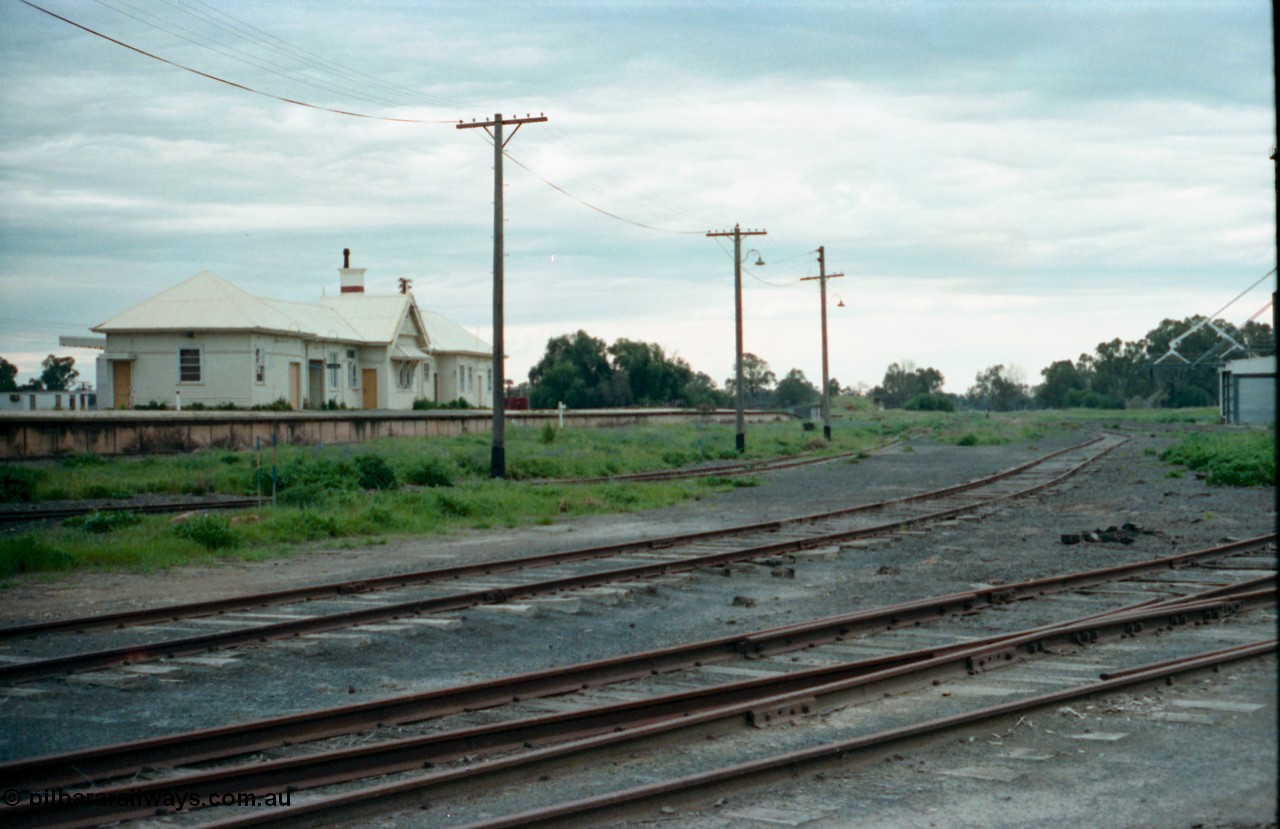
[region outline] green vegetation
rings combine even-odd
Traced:
[[[394,537],[449,534],[467,530],[547,524],[565,517],[654,509],[728,489],[761,485],[756,477],[731,475],[653,483],[556,484],[557,479],[600,477],[737,460],[732,425],[692,424],[676,426],[593,429],[518,428],[507,430],[507,481],[489,479],[490,436],[486,433],[427,439],[396,439],[341,446],[281,446],[276,454],[278,506],[217,515],[156,516],[119,512],[93,513],[35,534],[0,539],[0,579],[19,573],[88,567],[148,570],[227,558],[260,559],[304,552],[320,544],[369,545]],[[187,455],[116,459],[84,454],[37,466],[0,466],[0,497],[8,501],[125,497],[144,494],[204,493],[238,495],[272,492],[271,449],[256,452],[213,449]],[[745,460],[864,451],[891,441],[936,440],[969,447],[1038,439],[1048,432],[1077,431],[1092,412],[1032,412],[987,415],[976,412],[877,410],[863,398],[843,397],[833,400],[833,440],[830,445],[795,422],[749,426]],[[1239,457],[1213,473],[1211,483],[1243,481],[1251,464],[1264,466],[1263,482],[1274,482],[1274,432],[1195,436],[1186,442],[1200,453],[1174,446],[1164,459],[1192,465],[1191,457],[1223,455],[1215,443],[1205,448],[1199,441],[1220,438],[1253,441],[1228,454]],[[1106,426],[1136,428],[1159,419],[1212,423],[1213,409],[1179,412],[1126,410],[1107,414]]]
[[[1243,432],[1197,433],[1188,436],[1161,454],[1162,460],[1205,473],[1207,484],[1230,486],[1274,486],[1276,482],[1276,469],[1275,458],[1276,446],[1274,429]]]

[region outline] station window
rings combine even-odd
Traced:
[[[201,349],[179,349],[178,355],[179,383],[200,383],[202,379]]]
[[[254,349],[255,381],[258,385],[265,383],[265,359],[263,350],[260,348]]]
[[[355,390],[358,386],[358,377],[359,373],[356,358],[357,354],[355,349],[347,349],[348,373],[349,387]]]
[[[328,385],[330,389],[339,389],[341,365],[339,362],[339,352],[335,350],[328,352],[327,375],[328,373]]]
[[[407,390],[412,388],[415,367],[414,363],[407,361],[397,363],[397,387],[401,390]]]

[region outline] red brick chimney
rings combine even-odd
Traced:
[[[340,278],[340,290],[342,294],[357,293],[364,294],[364,276],[366,268],[350,268],[350,249],[344,248],[343,253],[344,266],[339,270]]]

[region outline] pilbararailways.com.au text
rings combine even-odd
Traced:
[[[291,805],[291,791],[261,793],[249,792],[219,792],[204,794],[173,789],[154,791],[69,791],[59,788],[53,788],[23,793],[15,789],[5,790],[3,800],[6,805],[15,806],[24,803],[34,809],[73,805],[94,805],[131,808],[163,809],[171,812],[221,806],[252,807],[260,808],[287,807]]]

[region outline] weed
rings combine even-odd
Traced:
[[[1238,486],[1274,486],[1276,481],[1275,442],[1274,430],[1244,432],[1196,433],[1188,436],[1164,451],[1160,456],[1161,460],[1206,473],[1206,481],[1209,485]]]
[[[431,487],[453,487],[453,482],[446,465],[440,458],[432,457],[424,460],[413,467],[405,474],[406,481],[413,485]]]
[[[963,435],[955,441],[955,445],[960,446],[976,446],[979,442],[977,435],[971,432],[970,432]]]
[[[52,571],[72,569],[77,563],[74,556],[35,535],[20,536],[0,539],[0,577],[7,577],[20,573]]]
[[[457,517],[463,517],[471,515],[472,509],[470,505],[465,500],[446,493],[439,493],[437,496],[437,504],[442,515]]]
[[[550,423],[545,423],[540,430],[540,439],[543,444],[549,445],[555,442],[557,431],[556,427]]]
[[[372,454],[364,454],[356,458],[354,464],[357,472],[359,487],[366,490],[392,490],[399,488],[399,482],[394,471],[390,466],[380,455]]]
[[[176,526],[173,531],[180,537],[190,540],[211,551],[235,548],[241,544],[241,534],[232,527],[225,516],[203,513],[193,516],[185,522]]]
[[[44,476],[42,471],[28,468],[5,465],[0,467],[0,502],[28,502],[32,500],[38,483]]]
[[[100,534],[108,533],[123,528],[133,526],[141,521],[141,517],[131,511],[95,511],[82,516],[70,518],[63,522],[64,526],[77,527],[91,533]]]
[[[59,459],[59,465],[65,468],[73,469],[77,468],[95,466],[101,466],[111,462],[102,456],[91,452],[86,453],[78,453],[68,456]]]

